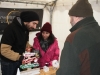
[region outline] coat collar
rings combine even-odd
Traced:
[[[81,27],[85,26],[90,25],[93,23],[97,23],[95,19],[93,18],[95,17],[87,17],[82,20],[76,23],[70,30],[70,32],[72,32],[76,30]]]
[[[22,30],[26,31],[30,32],[29,31],[21,20],[20,17],[16,17],[14,18],[12,23],[15,24],[15,25],[20,27],[21,29],[22,27]]]

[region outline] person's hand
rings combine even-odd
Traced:
[[[32,48],[30,47],[26,48],[27,53],[28,52],[31,52]]]
[[[26,64],[25,60],[22,60],[22,64]]]
[[[52,62],[52,66],[56,68],[60,67],[59,66],[59,62],[57,60],[53,60]]]

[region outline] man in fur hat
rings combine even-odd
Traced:
[[[60,66],[56,74],[57,75],[100,75],[100,28],[96,20],[94,19],[93,14],[93,10],[90,3],[89,4],[88,0],[78,0],[72,7],[69,11],[70,20],[71,26],[72,24],[72,28],[70,30],[71,33],[70,33],[65,42],[64,47],[62,51],[60,63]]]

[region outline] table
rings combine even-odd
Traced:
[[[48,72],[44,72],[42,68],[42,70],[40,70],[40,74],[38,75],[56,75],[56,73],[57,69],[52,67],[49,67],[49,71]]]
[[[52,67],[49,67],[49,71],[47,72],[46,73],[43,69],[37,68],[24,71],[21,72],[21,75],[56,75],[56,73],[57,69]]]

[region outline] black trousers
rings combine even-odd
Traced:
[[[1,69],[2,75],[16,75],[17,73],[17,69],[19,68],[20,64],[18,61],[14,62],[8,62],[1,59]]]

